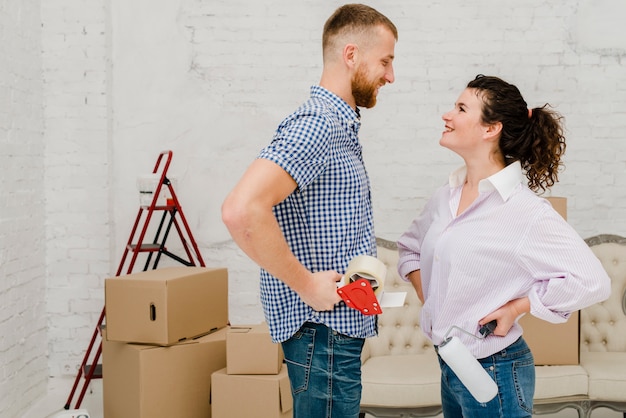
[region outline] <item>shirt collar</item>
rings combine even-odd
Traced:
[[[358,108],[355,109],[351,107],[341,98],[332,92],[319,85],[312,86],[310,91],[311,97],[322,98],[327,100],[331,102],[336,108],[341,115],[348,120],[354,121],[356,123],[360,122],[360,112]]]
[[[489,177],[484,179],[479,182],[479,193],[492,191],[495,190],[499,193],[503,200],[507,200],[514,190],[522,181],[522,173],[520,161],[515,161]],[[455,170],[450,174],[449,181],[451,187],[455,188],[464,184],[467,176],[467,166],[462,166]]]

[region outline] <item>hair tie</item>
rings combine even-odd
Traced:
[[[530,119],[532,116],[533,110],[534,109],[530,108],[528,110],[528,118]]]

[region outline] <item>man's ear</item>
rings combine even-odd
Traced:
[[[346,44],[343,51],[343,57],[344,61],[349,68],[355,68],[358,58],[359,50],[357,45],[353,44]]]

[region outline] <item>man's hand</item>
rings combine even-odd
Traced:
[[[328,311],[334,309],[334,306],[342,300],[337,291],[337,284],[341,279],[341,275],[335,271],[323,271],[321,272],[313,273],[306,279],[307,283],[303,286],[297,292],[301,299],[308,305],[316,311]]]

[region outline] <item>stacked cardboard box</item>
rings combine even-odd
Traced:
[[[105,279],[105,298],[106,328],[103,332],[103,405],[105,418],[157,418],[188,417],[211,418],[211,375],[226,366],[226,338],[228,327],[228,276],[226,268],[172,267]]]
[[[212,376],[212,408],[213,418],[237,418],[244,417],[287,418],[292,417],[292,399],[289,380],[286,367],[283,363],[283,353],[280,344],[272,343],[267,325],[263,323],[255,325],[231,326],[228,330],[226,336],[226,367],[214,372]]]
[[[553,324],[535,317],[527,314],[519,320],[519,324],[523,327],[523,336],[532,351],[536,365],[575,365],[579,364],[579,339],[580,325],[579,310],[572,313],[567,322],[559,324]],[[567,199],[563,197],[548,197],[545,199],[550,202],[555,210],[567,221]]]

